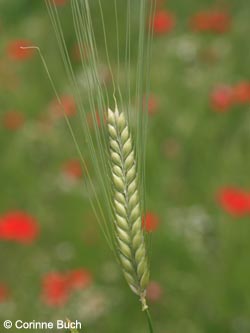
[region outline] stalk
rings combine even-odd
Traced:
[[[153,325],[151,316],[148,308],[147,310],[146,308],[145,312],[148,324],[149,330],[150,333],[154,333]]]

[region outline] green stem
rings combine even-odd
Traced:
[[[148,308],[144,311],[146,315],[149,328],[149,332],[151,333],[155,333],[154,332],[151,316]]]

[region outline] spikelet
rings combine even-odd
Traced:
[[[109,143],[111,160],[112,176],[113,198],[116,240],[117,243],[118,255],[125,278],[133,292],[140,296],[142,304],[142,311],[147,309],[145,295],[146,297],[146,289],[149,278],[149,268],[145,241],[141,223],[141,208],[139,195],[136,163],[132,140],[124,112],[119,112],[116,107],[115,112],[109,109],[107,119],[109,138]]]

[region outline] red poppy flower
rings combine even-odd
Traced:
[[[165,34],[169,32],[174,28],[175,24],[175,18],[173,14],[168,11],[164,10],[158,10],[156,12],[152,22],[153,32],[156,34]]]
[[[58,102],[58,100],[54,99],[50,105],[50,109],[53,114],[57,117],[62,117],[65,115],[64,114],[69,117],[76,115],[77,111],[77,109],[75,101],[73,96],[69,95],[64,95],[60,97],[60,99],[61,103]]]
[[[24,244],[29,244],[33,242],[37,239],[39,232],[39,228],[36,219],[28,214],[24,212],[18,211],[13,211],[15,212],[10,212],[0,217],[0,239],[5,240],[13,241]]]
[[[224,33],[229,31],[231,27],[231,19],[230,15],[226,12],[222,11],[213,11],[215,12],[211,13],[211,26],[213,31],[219,33]]]
[[[231,18],[227,12],[223,11],[202,11],[197,13],[191,18],[190,23],[191,29],[195,31],[207,32],[210,31],[218,33],[224,33],[228,31],[230,29],[231,25]]]
[[[249,212],[249,194],[246,192],[240,189],[234,188],[224,188],[219,191],[218,195],[218,199],[219,203],[224,210],[228,213],[234,216],[238,217],[243,216],[247,213]]]
[[[249,102],[250,102],[250,83],[246,82],[240,82],[240,83],[234,86],[233,89],[233,93],[234,101],[237,103],[241,104],[245,104]]]
[[[3,126],[7,129],[11,131],[15,131],[19,129],[24,125],[25,119],[23,113],[16,111],[12,110],[14,111],[7,111],[3,116]]]
[[[232,88],[228,86],[218,86],[212,93],[211,98],[211,102],[212,108],[216,111],[223,112],[228,111],[229,108],[233,105],[234,101],[234,97]]]
[[[42,282],[42,298],[45,304],[49,306],[58,307],[65,305],[69,299],[70,295],[74,290],[85,289],[91,284],[92,280],[92,276],[90,272],[84,269],[78,269],[62,273],[56,272],[45,275]]]
[[[155,214],[151,212],[147,212],[145,216],[143,216],[142,221],[142,226],[144,230],[148,232],[152,232],[156,230],[158,228],[159,224],[159,217]]]
[[[159,104],[158,101],[155,96],[151,94],[147,97],[148,96],[144,96],[143,102],[144,106],[148,111],[149,116],[150,115],[153,115],[157,113]],[[148,106],[145,104],[148,103]]]
[[[71,178],[73,178],[77,179],[81,178],[83,173],[82,171],[82,167],[80,161],[76,159],[74,159],[67,161],[63,166],[63,170],[64,174],[65,174]]]
[[[6,301],[9,297],[9,291],[6,285],[0,282],[0,303],[2,303]]]
[[[88,271],[84,269],[78,269],[70,271],[67,278],[68,278],[68,283],[70,288],[73,289],[83,289],[87,287],[91,284],[92,280],[92,274]]]
[[[147,299],[148,299],[153,302],[157,302],[158,301],[162,298],[163,294],[163,290],[161,286],[158,282],[154,281],[151,281],[148,286],[147,289]]]
[[[56,273],[50,273],[46,275],[43,279],[42,286],[42,298],[45,304],[49,305],[50,306],[61,306],[65,305],[68,300],[70,291],[69,288],[67,276],[64,275],[60,273],[54,272]]]
[[[211,29],[211,25],[210,14],[206,12],[202,11],[197,13],[192,17],[191,16],[190,25],[192,30],[197,31],[208,31]]]
[[[35,50],[33,49],[23,49],[20,47],[27,47],[32,45],[32,42],[27,40],[12,40],[7,46],[7,53],[8,57],[12,60],[21,61],[28,60],[34,56]]]

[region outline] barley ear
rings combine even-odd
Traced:
[[[119,112],[116,107],[115,112],[109,109],[107,118],[112,174],[113,202],[115,230],[115,236],[119,260],[126,280],[133,292],[140,296],[143,311],[147,309],[146,298],[146,289],[149,279],[149,268],[145,241],[141,223],[142,218],[141,211],[140,196],[138,186],[138,179],[136,163],[132,140],[126,118],[124,112]]]

